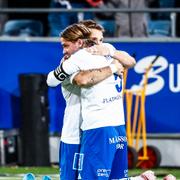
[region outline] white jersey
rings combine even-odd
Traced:
[[[54,87],[62,83],[61,86],[63,96],[66,102],[66,106],[64,114],[62,131],[61,134],[61,141],[68,144],[80,144],[80,126],[82,122],[81,112],[80,95],[80,88],[70,83],[69,79],[67,79],[63,82],[60,81],[55,78],[53,71],[52,71],[48,74],[47,81],[48,86]]]
[[[63,125],[61,136],[61,141],[65,142],[63,143],[74,144],[80,144],[80,128],[82,121],[81,111],[80,96],[80,88],[74,85],[70,84],[69,79],[66,79],[62,84],[61,88],[62,90],[63,97],[65,98],[66,102],[66,106],[64,114]]]
[[[112,75],[112,76],[95,85],[91,87],[85,88],[81,88],[81,104],[82,112],[81,110],[83,120],[82,124],[81,129],[84,130],[92,129],[100,127],[112,126],[125,125],[124,118],[123,104],[122,95],[122,80],[117,76]],[[85,50],[81,49],[70,57],[67,61],[63,62],[63,68],[66,73],[71,74],[76,73],[81,70],[86,70],[90,69],[101,68],[107,66],[111,63],[111,60],[102,56],[92,55]]]
[[[47,81],[48,86],[53,87],[54,87],[62,83],[62,93],[64,98],[66,102],[66,106],[63,121],[63,126],[61,136],[61,141],[65,142],[63,143],[74,144],[79,144],[80,142],[80,127],[82,123],[81,107],[80,98],[80,88],[79,88],[76,86],[71,84],[68,79],[63,82],[58,80],[54,75],[54,72],[52,71],[48,74]],[[113,46],[107,43],[103,43],[109,48],[114,48]],[[123,114],[121,114],[121,118],[123,121]],[[118,110],[120,110],[121,107],[118,107]],[[89,69],[87,63],[87,68],[85,69]],[[108,64],[109,66],[109,63],[112,61],[109,61]],[[96,62],[94,65],[96,66]]]

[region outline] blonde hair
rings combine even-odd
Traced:
[[[102,27],[104,26],[102,26],[94,21],[95,20],[84,20],[79,22],[81,24],[82,24],[91,29],[95,29],[99,30],[104,33],[105,31],[106,30]]]
[[[73,24],[69,26],[65,29],[64,30],[60,35],[61,38],[63,38],[68,41],[74,42],[78,40],[79,39],[89,39],[89,38],[91,34],[91,32],[89,28],[82,24],[76,23],[77,24]]]

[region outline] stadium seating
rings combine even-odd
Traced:
[[[148,23],[148,33],[150,37],[153,36],[171,36],[171,21],[169,20],[149,20]]]
[[[116,25],[114,20],[97,20],[97,23],[103,26],[105,30],[104,36],[107,37],[114,37],[116,28]]]
[[[32,20],[9,20],[9,22],[8,20],[4,26],[3,33],[3,35],[12,36],[42,36],[43,34],[43,26],[41,22],[40,21]]]
[[[174,8],[175,6],[175,0],[159,0],[159,7],[162,8]],[[159,19],[163,20],[167,19],[165,20],[170,19],[170,13],[158,13],[158,15]]]

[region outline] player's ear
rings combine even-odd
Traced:
[[[83,39],[78,39],[77,44],[78,42],[78,46],[82,48],[83,47],[83,43],[84,43]]]

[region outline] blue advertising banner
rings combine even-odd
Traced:
[[[157,57],[157,61],[153,65],[148,74],[148,81],[146,95],[146,111],[147,133],[180,133],[180,125],[179,127],[180,113],[179,109],[180,105],[180,65],[179,61],[180,57],[180,42],[122,42],[112,44],[118,49],[127,51],[130,54],[135,56],[137,62],[136,66],[128,71],[127,88],[132,90],[136,90],[141,86],[143,77],[145,70],[153,60]],[[0,84],[0,129],[8,129],[18,127],[20,127],[20,116],[19,99],[20,95],[18,78],[19,74],[26,73],[42,73],[46,74],[57,66],[62,56],[62,48],[59,42],[32,42],[4,41],[0,41],[0,77],[1,75]],[[49,89],[50,124],[50,132],[60,132],[61,130],[65,105],[64,100],[60,91],[60,87]]]
[[[19,79],[18,81],[19,74],[29,73],[35,74],[42,73],[46,74],[59,64],[60,59],[62,55],[62,51],[60,48],[60,43],[54,42],[31,42],[27,41],[23,42],[11,41],[0,41],[0,94],[0,129],[7,129],[16,128],[20,127],[20,120],[21,116],[20,111],[20,98]],[[60,132],[62,126],[62,122],[65,103],[60,90],[60,86],[56,88],[50,88],[49,91],[50,120],[50,132]]]
[[[134,55],[137,61],[137,63],[133,70],[129,70],[128,75],[127,84],[127,88],[133,90],[138,89],[141,84],[145,70],[156,57],[158,57],[148,74],[148,82],[146,90],[146,119],[147,125],[146,123],[148,133],[180,133],[180,126],[178,125],[180,120],[180,113],[179,109],[180,105],[180,43],[170,42],[145,42],[137,43],[131,42],[133,43],[115,43],[114,46],[118,49],[122,49]]]

